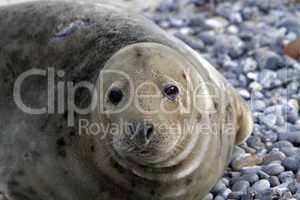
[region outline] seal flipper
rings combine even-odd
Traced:
[[[237,107],[237,123],[238,127],[236,135],[235,142],[236,145],[244,143],[253,131],[254,124],[251,112],[249,107],[245,101],[240,97],[236,95],[235,94],[236,101],[235,103]]]

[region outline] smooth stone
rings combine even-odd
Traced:
[[[251,167],[243,167],[240,171],[244,174],[256,174],[260,171],[262,167],[260,166],[255,166]]]
[[[262,136],[262,140],[265,144],[267,148],[268,146],[268,149],[272,149],[274,143],[278,141],[278,134],[272,131],[265,131],[263,138]]]
[[[237,26],[233,25],[231,25],[227,27],[227,32],[233,34],[238,34],[239,30]]]
[[[229,24],[227,20],[225,18],[219,17],[212,17],[214,18],[210,18],[206,20],[205,19],[205,24],[208,28],[215,29],[220,29],[224,28]]]
[[[202,200],[213,200],[214,198],[213,194],[209,193],[209,194],[205,196]]]
[[[261,179],[267,179],[267,181],[270,177],[270,175],[265,172],[261,170],[259,171],[257,172],[259,173],[257,173]]]
[[[236,159],[234,159],[231,163],[231,165],[234,170],[239,170],[243,168],[244,167],[248,167],[257,165],[261,164],[263,160],[262,157],[255,155],[246,155],[240,158]]]
[[[286,169],[294,172],[297,173],[298,170],[300,166],[300,158],[295,156],[291,156],[293,157],[289,157],[283,160],[282,163],[282,164]]]
[[[298,182],[296,183],[297,193],[300,193],[300,182]]]
[[[228,175],[231,179],[231,181],[234,180],[238,180],[241,176],[243,174],[239,171],[230,171],[229,170]]]
[[[291,157],[295,155],[300,155],[300,149],[295,147],[285,147],[280,150],[284,153],[285,153],[286,156]]]
[[[284,193],[289,192],[289,184],[287,183],[283,183],[279,185],[271,189],[282,197]]]
[[[252,148],[256,148],[255,149],[263,147],[264,145],[262,142],[261,138],[257,136],[250,136],[247,141],[248,146]]]
[[[246,99],[250,99],[251,95],[250,94],[246,89],[241,89],[243,90],[239,90],[238,92],[242,97]]]
[[[229,186],[230,182],[228,178],[222,178],[221,180],[225,185],[227,188]]]
[[[176,0],[165,0],[167,1],[162,1],[156,9],[157,12],[165,13],[170,12],[176,11],[177,10],[179,5],[178,4]]]
[[[223,196],[219,195],[218,195],[213,199],[216,200],[225,200],[225,198]]]
[[[296,175],[296,180],[300,185],[300,166]],[[300,188],[299,187],[299,189],[300,189]],[[299,192],[300,192],[300,191],[299,190]]]
[[[294,199],[292,193],[290,192],[286,192],[282,195],[282,199],[294,200],[298,200],[296,199]]]
[[[213,45],[216,41],[216,36],[214,32],[212,31],[204,31],[200,33],[199,32],[198,38],[202,41],[203,41],[205,45]]]
[[[241,145],[240,146],[249,154],[256,154],[257,150],[256,152],[256,149],[250,147],[245,143]]]
[[[277,142],[273,144],[273,148],[276,148],[280,150],[283,148],[289,147],[292,148],[294,147],[292,143],[288,141],[281,141]]]
[[[271,187],[275,187],[281,184],[280,183],[280,182],[278,177],[276,176],[270,176],[268,180],[270,183]]]
[[[233,10],[233,6],[231,2],[224,2],[222,1],[218,3],[216,9],[216,13],[221,16],[228,18],[229,17]]]
[[[270,128],[272,127],[276,127],[275,126],[277,122],[277,115],[273,114],[264,114],[266,115],[262,115],[258,117],[258,118],[262,124],[263,124]]]
[[[286,105],[285,105],[283,112],[284,113],[286,117],[288,122],[295,124],[299,118],[299,105],[297,105],[298,103],[297,104],[293,101],[291,101],[291,102]],[[300,133],[298,133],[299,134],[300,136]],[[299,140],[300,142],[300,139]]]
[[[225,70],[228,71],[229,71],[233,72],[235,74],[230,74],[234,76],[231,76],[235,78],[236,76],[236,74],[234,72],[240,71],[239,70],[239,66],[238,62],[234,61],[231,59],[226,59],[225,61],[224,59],[222,65]],[[220,52],[223,53],[227,54],[229,52]],[[225,49],[226,49],[225,47],[222,51]]]
[[[247,192],[247,194],[244,194],[242,195],[240,200],[254,200],[255,196],[256,196],[256,192],[254,191],[250,191],[252,192]]]
[[[271,200],[272,198],[272,191],[271,189],[267,189],[267,190],[257,192],[257,195],[256,193],[255,199],[264,200]]]
[[[278,86],[282,85],[281,84],[281,82],[277,77],[277,73],[271,70],[265,69],[259,73],[258,80],[258,82],[264,87],[262,88],[268,89]]]
[[[249,83],[249,81],[247,77],[245,77],[247,76],[243,74],[239,74],[238,79],[240,83],[240,86],[243,87],[247,87]],[[249,95],[249,100],[250,98],[250,93]],[[247,90],[248,92],[248,89]]]
[[[252,58],[251,57],[247,57],[246,59],[241,60],[241,65],[243,68],[244,72],[252,72],[257,70],[257,66],[258,66],[257,62]]]
[[[243,20],[243,19],[240,13],[236,12],[232,13],[229,15],[229,21],[233,24],[238,24],[244,21]]]
[[[168,21],[160,21],[157,23],[161,28],[166,29],[170,28],[171,25],[170,24]]]
[[[238,191],[236,192],[229,193],[231,194],[228,196],[228,199],[231,199],[234,200],[232,199],[236,200],[240,199],[244,194],[243,192]]]
[[[276,163],[272,163],[270,164],[269,164],[265,166],[262,167],[262,170],[268,174],[272,176],[275,176],[279,174],[285,170],[283,166],[280,164]]]
[[[262,192],[268,190],[270,188],[270,184],[268,180],[263,179],[261,180],[260,180],[257,182],[253,184],[252,189],[257,192]]]
[[[220,195],[226,199],[228,199],[228,197],[232,191],[228,188],[226,188],[226,189],[220,192],[219,195]]]
[[[266,102],[262,100],[256,100],[252,101],[252,105],[251,103],[253,109],[256,111],[263,111],[264,110],[266,106]],[[250,86],[251,88],[251,85]]]
[[[265,95],[261,92],[263,91],[253,91],[252,94],[252,98],[256,100],[260,99],[261,100],[265,100]]]
[[[256,7],[244,7],[241,12],[244,19],[246,20],[250,20],[251,18],[259,16],[259,9]]]
[[[279,178],[282,183],[293,183],[295,180],[295,174],[291,171],[287,171],[280,173]]]
[[[228,35],[224,36],[219,35],[217,39],[218,39],[218,42],[215,43],[214,49],[215,53],[220,54],[228,54],[232,59],[236,59],[243,55],[243,54],[245,50],[245,45],[243,41],[238,37],[234,35]],[[239,67],[239,70],[242,71],[242,69],[243,68]]]
[[[256,154],[261,157],[263,157],[266,153],[267,155],[268,150],[265,148],[260,148],[258,149]]]
[[[292,108],[294,110],[295,110],[296,113],[300,111],[299,110],[300,106],[297,100],[295,99],[290,99],[288,102],[288,106]]]
[[[179,32],[180,34],[185,35],[193,35],[194,33],[193,29],[192,29],[188,27],[184,27],[180,29]]]
[[[265,165],[269,164],[274,161],[281,161],[285,159],[286,158],[285,154],[279,151],[273,151],[263,157],[263,160],[262,164]]]
[[[219,182],[212,188],[211,192],[216,195],[217,194],[221,191],[225,190],[227,188],[225,184],[221,181],[217,181]]]
[[[231,160],[238,159],[239,159],[245,155],[246,153],[244,149],[238,146],[235,146],[231,157]]]
[[[291,142],[295,144],[300,144],[300,131],[293,131],[295,132],[291,132],[281,133],[279,135],[279,139],[282,140],[286,140]]]
[[[280,56],[274,52],[267,49],[258,49],[256,52],[256,57],[258,64],[259,68],[262,69],[268,69],[275,70],[284,67],[285,65],[284,61],[281,56]]]
[[[171,27],[177,28],[181,28],[186,26],[187,24],[185,20],[184,22],[184,20],[173,17],[169,17],[169,20]]]
[[[191,27],[200,27],[198,26],[203,27],[205,24],[205,16],[201,14],[195,14],[197,15],[193,15],[188,19],[188,23],[187,25]]]
[[[280,28],[281,27],[285,27],[289,32],[293,32],[297,34],[298,36],[300,33],[300,25],[299,21],[295,18],[288,16],[286,17],[285,17],[279,20],[276,24],[276,26]]]
[[[263,86],[259,83],[255,81],[251,82],[251,84],[249,86],[249,88],[253,91],[257,91],[258,92],[263,90]]]
[[[232,191],[235,192],[241,192],[245,193],[250,186],[250,183],[248,181],[242,180],[237,182],[232,186]]]
[[[247,78],[253,80],[257,80],[258,76],[258,73],[254,72],[248,72],[247,74]],[[241,63],[241,65],[242,65],[242,64]]]
[[[292,181],[288,184],[288,188],[291,193],[294,194],[297,192],[297,186],[296,186],[297,184],[294,179],[293,181]]]
[[[251,184],[252,184],[258,181],[259,180],[259,176],[256,174],[246,174],[242,176],[235,179],[232,179],[232,183],[235,183],[236,181],[245,180],[249,182]]]

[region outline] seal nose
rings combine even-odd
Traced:
[[[146,124],[140,128],[139,132],[138,134],[145,137],[145,139],[150,139],[153,133],[154,129],[154,127],[152,123],[148,123]]]
[[[132,127],[128,127],[130,128],[130,131],[134,138],[138,141],[145,144],[149,143],[149,139],[150,141],[152,134],[153,136],[154,129],[154,125],[151,123],[142,123],[144,124],[139,124],[135,131],[134,129],[133,131]]]

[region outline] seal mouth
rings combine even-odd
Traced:
[[[196,143],[197,139],[194,140],[194,142],[189,142],[190,138],[183,135],[175,140],[173,144],[167,145],[163,144],[160,146],[164,147],[161,149],[151,146],[150,142],[141,144],[137,143],[133,143],[133,144],[130,148],[126,147],[120,148],[121,145],[124,144],[121,140],[118,141],[114,140],[113,145],[117,145],[112,148],[117,160],[124,163],[129,163],[136,166],[146,166],[155,169],[165,168],[174,166],[178,164],[182,160],[184,156],[188,156],[187,152],[191,153],[191,149],[194,145],[193,144],[191,148],[191,143]]]

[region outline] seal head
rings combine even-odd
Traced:
[[[121,50],[110,59],[101,73],[98,85],[103,86],[100,90],[102,93],[101,103],[103,111],[101,122],[105,121],[111,126],[119,127],[108,135],[109,144],[114,153],[118,156],[118,160],[122,162],[155,167],[169,167],[176,164],[187,156],[194,143],[191,142],[196,135],[187,130],[184,130],[185,123],[190,121],[194,112],[188,112],[188,108],[192,106],[190,95],[188,76],[185,71],[190,63],[181,57],[172,49],[159,44],[149,43],[142,43],[128,46]]]

